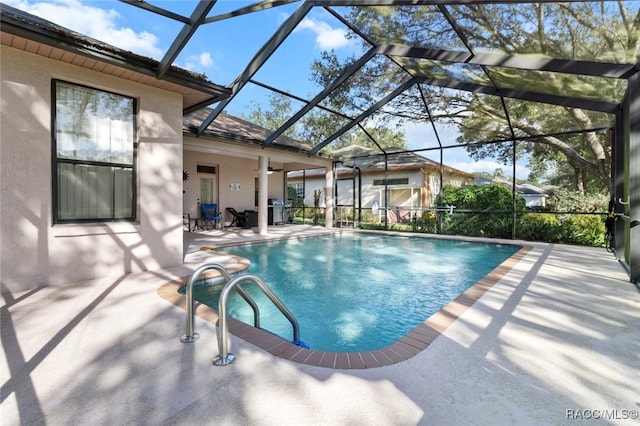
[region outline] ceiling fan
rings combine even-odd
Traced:
[[[281,172],[285,169],[281,168],[273,168],[270,164],[270,157],[268,161],[269,161],[267,170],[269,174],[273,173],[274,172]],[[259,171],[259,167],[258,169],[254,169],[254,171]]]

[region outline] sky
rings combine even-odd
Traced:
[[[137,54],[160,60],[182,28],[181,23],[114,0],[2,0],[7,4],[88,36]],[[238,77],[259,49],[300,4],[296,3],[205,25],[198,30],[175,61],[176,66],[200,73],[216,84],[229,85]],[[309,100],[322,89],[309,80],[310,64],[324,51],[333,51],[340,57],[362,54],[362,48],[355,40],[347,38],[346,27],[322,8],[315,8],[302,21],[253,78],[259,81]],[[507,176],[511,176],[511,166],[488,160],[476,162],[470,159],[462,148],[444,151],[444,164],[468,172],[493,172],[500,167]],[[265,98],[268,90],[250,84],[227,107],[226,112],[236,115],[246,113],[260,99]],[[425,139],[433,146],[435,138],[431,123],[409,125],[404,128],[409,149],[425,148]],[[197,1],[183,1],[149,0],[150,3],[189,17]],[[229,12],[258,1],[232,0],[218,0],[208,16]],[[439,129],[439,135],[444,145],[455,145],[456,133],[450,129]],[[526,164],[518,164],[517,178],[525,179],[529,173]],[[437,161],[440,155],[436,150],[420,153]]]

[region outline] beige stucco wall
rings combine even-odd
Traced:
[[[182,196],[182,100],[180,95],[149,87],[2,46],[0,52],[1,80],[0,169],[0,277],[3,292],[79,281],[96,277],[116,276],[126,272],[155,269],[180,264],[183,256],[181,219],[182,207],[178,201]],[[52,77],[133,97],[138,100],[137,136],[138,140],[137,163],[138,219],[136,223],[122,223],[75,225],[53,225],[52,220],[51,133],[51,83]]]
[[[314,195],[315,191],[321,191],[320,202],[320,207],[325,207],[326,182],[324,176],[312,175],[314,176],[307,176],[304,180],[305,189],[304,202],[304,206],[314,206]],[[296,177],[294,178],[289,178],[288,182],[292,184],[295,183],[302,184],[304,179]],[[344,202],[342,188],[343,183],[339,183],[339,192],[341,199],[338,204]]]
[[[378,174],[363,174],[361,183],[362,195],[361,194],[363,208],[370,208],[374,201],[380,202],[384,186],[374,186],[372,182],[376,179],[384,179],[384,173]],[[313,175],[305,177],[305,197],[304,201],[306,206],[313,206],[313,195],[315,190],[322,190],[320,206],[325,207],[325,190],[326,185],[324,175]],[[411,172],[402,171],[404,172],[388,172],[387,179],[402,178],[408,178],[410,182],[406,185],[390,185],[388,189],[405,188],[421,188],[422,184],[422,175],[419,171]],[[350,205],[353,201],[353,185],[352,180],[338,180],[338,205]],[[302,177],[296,177],[294,178],[289,178],[289,183],[302,183]],[[357,184],[357,174],[356,176],[356,186]]]

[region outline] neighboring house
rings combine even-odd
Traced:
[[[546,207],[546,200],[548,196],[541,188],[531,184],[515,184],[515,190],[516,194],[525,200],[525,204],[527,208],[535,209],[544,208]],[[498,184],[505,186],[511,190],[513,182],[498,178],[490,179],[482,177],[478,177],[474,183],[479,185]]]
[[[183,123],[183,111],[197,104],[227,98],[231,91],[186,70],[170,67],[160,80],[157,76],[158,62],[102,43],[3,4],[1,8],[0,84],[2,93],[0,136],[0,190],[0,278],[2,293],[179,265],[183,262],[183,212],[198,216],[197,201],[215,201],[223,208],[256,209],[257,178],[267,182],[268,197],[285,198],[284,173],[257,172],[259,161],[281,169],[331,166],[331,160],[299,153],[295,142],[281,137],[268,148],[259,147],[260,128],[222,114],[202,136],[196,138],[188,120]]]
[[[394,222],[404,222],[410,220],[413,213],[433,207],[442,185],[461,186],[470,183],[475,179],[474,175],[438,163],[412,152],[398,152],[387,155],[385,173],[385,156],[381,154],[374,154],[366,148],[352,146],[345,150],[347,155],[360,155],[343,161],[343,165],[336,168],[337,180],[337,208],[346,212],[348,207],[357,206],[360,197],[362,209],[371,209],[375,201],[380,208],[380,218],[383,219],[384,210],[388,212],[388,220]],[[323,171],[307,170],[288,173],[287,182],[296,189],[299,197],[304,198],[304,205],[314,206],[313,194],[317,191],[323,191]],[[340,151],[334,153],[334,157],[340,157]],[[337,212],[337,218],[341,219],[342,212]],[[321,208],[323,205],[324,193],[321,197]],[[440,173],[442,169],[442,183]]]
[[[516,186],[516,194],[523,198],[525,202],[527,208],[546,208],[546,198],[549,196],[541,189],[534,185],[528,184],[521,184]]]

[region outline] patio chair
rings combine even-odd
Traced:
[[[235,226],[233,225],[240,227],[246,227],[247,225],[247,214],[243,212],[244,213],[241,213],[235,210],[235,209],[231,207],[227,207],[226,209],[233,217],[233,219],[230,225],[231,226]]]
[[[208,204],[204,203],[200,205],[201,209],[201,222],[200,226],[204,229],[208,228],[210,226],[214,229],[218,227],[221,223],[222,218],[218,211],[217,204]]]

